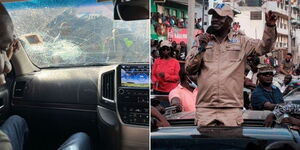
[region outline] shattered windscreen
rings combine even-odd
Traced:
[[[14,24],[16,35],[20,40],[31,61],[40,68],[54,67],[99,65],[104,64],[134,62],[149,62],[149,20],[127,21],[113,20],[113,2],[96,2],[96,0],[28,0],[30,1],[7,3],[4,4],[10,14]]]

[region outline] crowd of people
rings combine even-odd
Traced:
[[[151,14],[151,25],[153,25],[155,32],[159,35],[165,35],[168,27],[186,28],[187,28],[188,23],[188,19],[184,17],[180,18],[179,18],[175,16],[165,15],[158,12],[155,12]],[[194,25],[195,29],[203,29],[202,26],[202,19],[200,18],[195,18],[194,21]]]
[[[187,46],[185,42],[183,41],[179,42],[181,43],[177,43],[174,41],[170,42],[166,40],[165,41],[161,40],[162,41],[155,40],[151,40],[151,63],[153,64],[156,59],[160,57],[160,53],[159,52],[161,48],[162,47],[163,47],[162,43],[166,43],[170,44],[170,52],[169,54],[171,58],[174,58],[179,61],[185,61],[185,60],[187,53]]]

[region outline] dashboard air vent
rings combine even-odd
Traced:
[[[102,96],[103,100],[114,103],[115,95],[114,97],[115,90],[115,86],[114,88],[115,82],[115,72],[114,70],[103,74],[102,77],[101,82],[102,80]]]
[[[23,98],[24,96],[24,91],[26,84],[26,82],[24,81],[17,81],[15,85],[14,92],[14,97],[19,98]]]

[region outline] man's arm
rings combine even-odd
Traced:
[[[252,80],[246,77],[244,78],[245,80],[244,81],[244,85],[246,88],[255,89],[256,88],[256,84],[255,84],[251,81]]]
[[[198,47],[195,47],[193,48],[189,51],[187,56],[186,59],[185,65],[185,69],[188,75],[194,75],[198,73],[199,73],[201,64],[203,60],[203,57],[204,53],[199,53],[198,51]]]
[[[8,55],[3,55],[4,57],[4,73],[9,73],[12,69],[11,63],[10,62],[7,56]]]
[[[165,72],[163,80],[166,81],[171,81],[172,82],[180,80],[179,79],[179,77],[180,65],[178,61],[176,61],[175,64],[174,72],[172,74],[166,73]]]
[[[269,101],[267,99],[262,93],[259,92],[259,91],[255,91],[252,93],[251,100],[251,104],[254,110],[263,110],[264,108],[264,104]]]
[[[172,90],[171,90],[168,96],[170,105],[172,106],[176,106],[176,111],[179,112],[183,111],[183,107],[181,101],[179,92],[175,89],[174,89]]]
[[[253,39],[246,37],[245,38],[243,42],[243,47],[245,48],[247,56],[251,54],[251,53],[255,51],[258,55],[263,55],[269,52],[273,49],[274,44],[276,41],[277,37],[276,22],[277,18],[274,13],[273,14],[270,10],[265,16],[266,16],[266,23],[262,40]]]
[[[183,107],[181,103],[181,101],[179,97],[173,97],[170,101],[170,105],[172,106],[176,106],[176,112],[180,112],[184,111],[183,108]]]
[[[292,117],[285,117],[287,118],[283,118],[280,123],[287,123],[293,125],[295,125],[299,127],[300,125],[300,120],[296,118]]]
[[[20,44],[20,42],[19,41],[15,39],[11,45],[10,46],[8,50],[7,52],[6,50],[6,55],[4,57],[5,64],[4,68],[4,72],[7,73],[8,73],[12,70],[12,66],[10,62],[10,60],[15,52],[21,47]]]
[[[275,109],[273,108],[275,108],[277,104],[273,104],[269,102],[265,102],[263,106],[264,108],[264,110],[271,110],[271,111]]]
[[[283,114],[287,113],[288,114],[300,114],[300,105],[296,104],[288,103],[288,104],[281,106],[283,105],[277,105],[273,111],[272,113],[277,117],[275,118],[280,118]]]
[[[293,63],[293,66],[289,71],[288,73],[292,75],[294,73],[295,65]]]
[[[151,106],[151,116],[159,121],[157,122],[156,126],[159,127],[165,127],[170,126],[169,122],[167,120],[155,107]]]
[[[151,80],[154,85],[157,81],[158,83],[158,79],[156,75],[157,75],[157,71],[156,70],[157,66],[157,62],[154,62],[153,66],[152,64],[151,76]]]
[[[284,102],[282,94],[278,87],[275,87],[277,88],[272,90],[275,90],[275,93],[279,94],[278,97],[279,99],[278,100],[276,99],[277,102],[275,103],[283,104]],[[278,104],[273,104],[268,101],[269,102],[265,102],[264,105],[264,109],[267,110],[272,110],[270,111],[274,110],[274,109],[277,105]]]
[[[282,73],[286,75],[290,74],[286,72],[283,68],[284,68],[284,64],[281,64],[280,66],[280,70],[278,70]]]
[[[185,65],[185,69],[188,75],[195,75],[200,73],[201,66],[203,59],[204,53],[206,52],[199,52],[198,47],[199,49],[200,45],[201,42],[208,43],[210,38],[210,35],[206,34],[202,34],[197,36],[194,42],[194,45],[191,50],[189,50],[187,55]]]

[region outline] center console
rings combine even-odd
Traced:
[[[118,150],[148,149],[149,145],[149,83],[150,79],[149,70],[149,64],[118,64],[116,65],[103,66],[99,71],[98,90],[98,103],[97,110],[99,133],[100,131],[102,139],[99,141],[103,141],[105,149]]]
[[[122,64],[117,67],[117,107],[121,120],[124,124],[137,125],[145,126],[149,126],[149,77],[150,79],[149,72],[149,65],[147,64],[142,65],[140,64],[137,65],[133,64]]]

